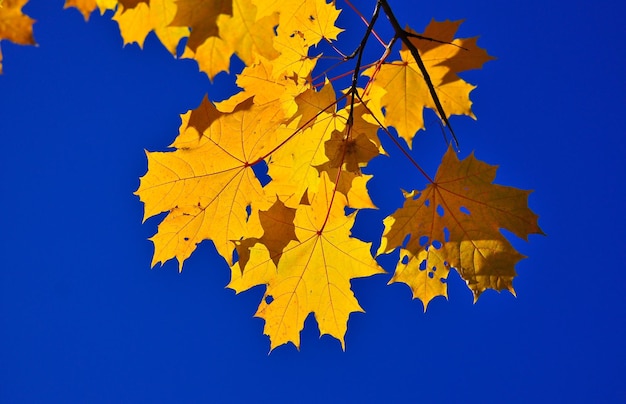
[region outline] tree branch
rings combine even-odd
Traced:
[[[409,37],[416,37],[416,34],[409,33],[401,27],[389,5],[387,0],[378,0],[377,5],[378,6],[382,7],[390,22],[395,31],[396,35],[408,49],[415,60],[426,83],[438,113],[442,120],[449,130],[453,138],[457,151],[459,148],[459,142],[449,121],[437,94],[429,74],[415,45],[410,41]]]

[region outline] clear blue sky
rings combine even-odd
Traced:
[[[226,97],[228,76],[220,76],[213,86],[191,61],[174,60],[152,35],[142,52],[136,45],[123,47],[115,22],[95,14],[87,25],[75,9],[63,11],[63,0],[31,0],[25,11],[37,20],[34,33],[39,47],[21,47],[2,42],[4,73],[0,78],[0,135],[2,139],[0,219],[0,402],[218,402],[222,401],[301,402],[626,402],[626,256],[624,111],[626,90],[623,16],[626,10],[621,2],[545,1],[503,2],[485,1],[391,2],[403,22],[420,31],[430,19],[464,19],[461,36],[481,35],[479,44],[499,59],[464,77],[479,87],[472,93],[477,120],[453,118],[465,156],[473,149],[480,160],[499,165],[497,183],[534,190],[529,201],[548,237],[532,236],[529,243],[513,239],[514,245],[529,258],[518,263],[517,296],[487,291],[476,304],[458,276],[450,280],[449,300],[436,298],[425,315],[404,284],[387,285],[388,275],[356,280],[352,284],[366,313],[351,316],[344,353],[335,339],[319,336],[313,320],[306,321],[300,353],[292,346],[280,347],[268,355],[269,341],[262,333],[263,321],[252,317],[263,293],[260,288],[238,295],[226,288],[230,272],[209,243],[203,243],[179,275],[175,262],[150,270],[152,244],[146,239],[156,232],[156,219],[141,225],[142,205],[133,193],[146,169],[144,150],[163,150],[176,136],[180,114],[198,105],[206,92],[217,99]],[[436,151],[426,158],[438,163],[444,150],[437,127],[422,145]]]

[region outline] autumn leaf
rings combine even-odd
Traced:
[[[32,27],[34,20],[22,13],[22,9],[28,0],[5,0],[1,3],[0,12],[0,41],[7,40],[20,45],[34,45],[35,43],[33,36]],[[2,73],[2,54],[0,50],[0,73]]]
[[[437,40],[436,42],[418,38],[409,39],[418,50],[431,79],[444,111],[448,117],[452,115],[466,115],[474,118],[469,94],[475,87],[457,76],[457,73],[470,69],[480,68],[485,62],[494,59],[482,49],[476,46],[476,38],[462,39],[452,39],[461,22],[437,22],[433,20],[421,36]],[[385,112],[385,124],[394,127],[410,147],[416,132],[424,128],[423,109],[427,108],[438,111],[424,78],[410,50],[404,46],[400,52],[400,60],[382,64],[382,66],[369,68],[363,74],[371,78],[370,86],[374,89],[385,90],[379,105]]]
[[[406,194],[405,205],[384,220],[385,228],[378,253],[389,252],[401,246],[401,257],[391,282],[403,282],[410,286],[415,297],[423,301],[425,310],[431,299],[438,295],[447,296],[445,281],[450,268],[455,268],[471,289],[476,299],[485,289],[508,290],[514,293],[512,281],[515,276],[514,265],[525,256],[518,253],[502,235],[499,229],[505,229],[524,239],[530,234],[543,234],[537,223],[537,216],[527,206],[529,191],[493,184],[496,168],[478,160],[472,155],[461,161],[456,156],[453,150],[449,148],[432,183],[422,192],[414,191]]]
[[[281,14],[278,24],[279,36],[299,36],[308,47],[316,45],[323,39],[336,40],[338,35],[344,30],[335,26],[335,23],[340,13],[335,7],[334,2],[328,3],[324,0],[280,1],[255,1],[259,10],[258,13],[262,16],[268,16],[277,13]]]
[[[174,27],[170,26],[176,12],[176,5],[175,0],[150,0],[149,3],[145,2],[132,2],[128,5],[132,8],[125,8],[123,4],[118,7],[113,19],[118,22],[121,34],[124,40],[124,44],[135,43],[142,47],[146,37],[150,32],[154,31],[158,38],[168,51],[174,55],[176,54],[176,48],[181,39],[189,34],[189,29],[182,27]]]
[[[300,332],[308,315],[314,313],[321,335],[328,334],[338,339],[344,349],[348,318],[352,312],[363,312],[351,289],[350,279],[385,273],[371,256],[370,244],[350,236],[356,213],[345,216],[344,210],[347,201],[343,195],[334,191],[334,186],[327,175],[323,173],[319,192],[314,196],[309,205],[302,205],[295,211],[294,226],[296,239],[294,240],[290,228],[284,230],[283,239],[291,239],[280,254],[276,265],[276,249],[273,256],[263,244],[257,243],[250,247],[248,260],[243,271],[240,262],[234,264],[231,269],[231,281],[228,286],[238,293],[258,285],[268,285],[255,316],[265,319],[264,333],[270,337],[271,349],[291,341],[296,347],[300,346]],[[277,227],[269,220],[265,225],[265,229],[280,229],[285,228],[282,222]]]
[[[159,226],[157,234],[151,239],[155,245],[154,264],[176,258],[181,269],[184,261],[202,240],[213,240],[218,252],[230,263],[235,242],[247,235],[247,208],[250,207],[253,213],[271,204],[274,198],[265,195],[252,168],[276,145],[284,139],[281,134],[282,114],[278,111],[245,103],[232,113],[218,116],[201,135],[193,128],[186,128],[174,145],[182,147],[172,152],[148,152],[148,172],[141,180],[141,184],[136,193],[144,203],[145,210],[144,219],[162,212],[170,212]]]

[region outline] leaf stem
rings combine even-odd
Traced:
[[[370,25],[370,24],[361,12],[348,0],[344,0],[344,1],[360,18],[366,25],[366,26]],[[385,43],[375,31],[372,31],[372,33],[376,39],[380,42],[381,45],[385,46]]]

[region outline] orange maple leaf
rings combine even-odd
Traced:
[[[0,5],[0,40],[7,40],[22,45],[34,45],[35,43],[33,36],[32,27],[34,20],[22,13],[22,7],[26,4],[28,0],[4,0]],[[0,75],[2,72],[2,54],[0,50]]]
[[[66,8],[73,7],[80,11],[86,21],[88,21],[91,14],[95,9],[97,5],[95,0],[66,0],[64,6]]]
[[[415,297],[422,301],[425,309],[431,299],[438,295],[447,296],[445,281],[450,268],[455,268],[471,289],[476,299],[487,288],[498,290],[506,289],[514,293],[512,282],[515,275],[514,265],[525,256],[518,253],[502,235],[499,229],[505,229],[524,239],[530,234],[543,234],[537,223],[537,216],[527,206],[529,191],[493,184],[496,168],[478,160],[472,155],[460,161],[453,150],[449,148],[432,183],[424,191],[407,193],[404,206],[385,219],[385,229],[378,253],[389,252],[401,246],[401,257],[391,282],[404,282],[410,286]]]

